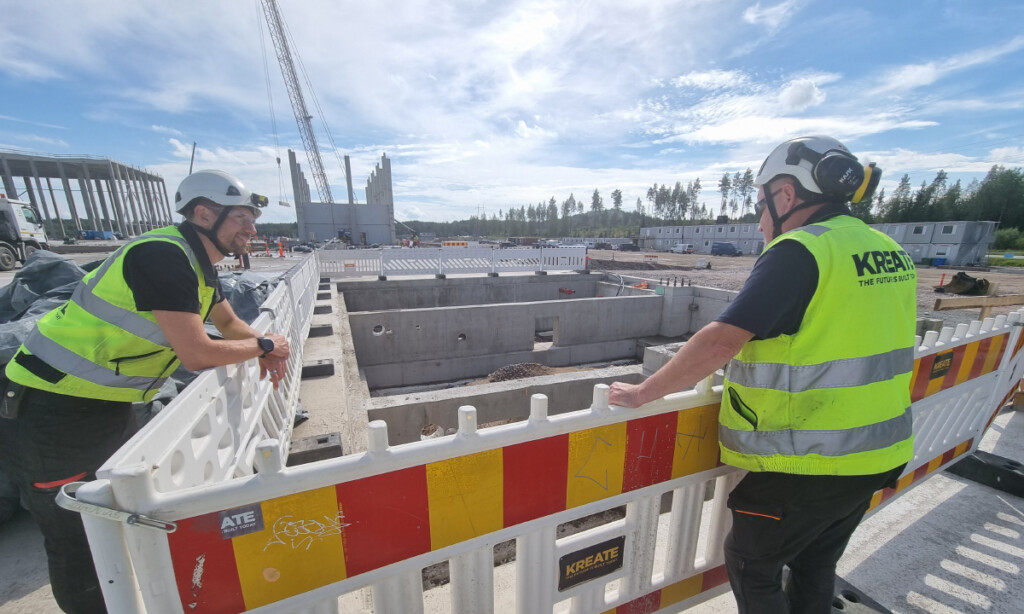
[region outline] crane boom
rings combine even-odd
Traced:
[[[297,76],[276,0],[261,0],[271,38],[273,42],[298,127],[321,201],[333,205],[333,200],[325,170],[320,155],[315,135],[312,128],[312,115],[308,112]]]

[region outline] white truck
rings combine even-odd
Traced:
[[[30,254],[40,249],[48,249],[47,237],[38,213],[31,204],[7,198],[0,194],[0,271],[9,271],[15,267],[16,262],[25,262]]]

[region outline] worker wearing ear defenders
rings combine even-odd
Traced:
[[[733,525],[724,542],[726,566],[740,614],[829,614],[833,598],[836,565],[875,492],[896,480],[914,453],[909,386],[913,368],[916,314],[916,272],[912,260],[898,244],[852,215],[846,203],[870,200],[881,173],[873,164],[863,165],[842,143],[830,137],[812,136],[785,141],[770,153],[755,179],[760,198],[755,208],[766,245],[742,290],[717,319],[696,333],[664,367],[639,385],[612,383],[610,403],[632,408],[690,386],[726,365],[718,432],[722,462],[749,471],[729,496]],[[782,585],[783,567],[790,569],[788,586]]]

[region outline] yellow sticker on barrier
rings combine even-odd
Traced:
[[[435,550],[489,533],[503,528],[503,458],[501,448],[433,463],[426,464],[427,490],[430,519],[431,548]]]
[[[964,383],[969,379],[979,348],[980,342],[973,342],[965,346],[964,353],[958,373],[954,385],[958,385]]]
[[[334,485],[266,501],[261,504],[264,527],[262,531],[236,537],[232,540],[241,588],[247,610],[264,605],[347,578],[341,533],[344,518],[339,506]]]
[[[661,589],[661,605],[665,606],[683,601],[692,597],[700,593],[702,588],[702,576],[698,574],[682,581],[671,584]]]
[[[711,469],[718,465],[719,453],[717,426],[718,405],[707,405],[678,412],[676,439],[673,458],[672,479]]]
[[[986,374],[994,370],[1002,355],[1000,351],[1001,348],[1006,339],[1007,335],[999,335],[992,338],[991,344],[988,351],[983,369],[981,374]]]
[[[569,453],[566,507],[572,508],[622,493],[626,445],[627,423],[615,424],[571,433],[569,437]]]

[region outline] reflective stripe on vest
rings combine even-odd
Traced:
[[[106,260],[89,280],[78,284],[70,299],[90,314],[108,323],[154,343],[169,348],[170,344],[162,330],[157,323],[143,317],[136,312],[113,304],[94,294],[93,289],[112,264],[119,259],[116,253]],[[200,270],[197,259],[186,239],[168,235],[160,235],[162,240],[173,240],[183,248],[196,271]],[[26,347],[34,354],[42,355],[26,343]],[[62,366],[51,362],[52,366],[68,373]],[[128,247],[127,245],[117,251],[121,251]]]
[[[890,238],[846,214],[789,231],[767,244],[766,252],[784,240],[800,243],[816,261],[819,282],[796,333],[748,341],[727,367],[719,416],[719,438],[723,462],[748,470],[821,475],[863,475],[890,470],[912,457],[913,434],[909,390],[914,354],[916,271],[908,254]],[[895,263],[873,268],[859,265],[868,258]]]
[[[114,388],[124,388],[144,390],[151,388],[159,388],[167,378],[135,377],[120,375],[109,368],[95,363],[67,349],[34,329],[24,345],[35,355],[51,366],[65,372],[98,385]]]
[[[831,229],[826,226],[816,224],[805,226],[800,228],[800,230],[806,232],[815,236],[820,236]]]
[[[112,325],[159,345],[170,347],[169,342],[158,324],[141,316],[136,312],[124,309],[105,300],[95,295],[86,284],[80,283],[73,293],[71,299],[84,310],[90,314]],[[33,354],[42,355],[26,341],[26,346]],[[67,371],[55,363],[49,363],[54,367]]]
[[[854,428],[829,431],[820,430],[804,431],[791,429],[774,431],[748,431],[731,429],[720,425],[718,438],[722,444],[731,449],[742,450],[747,454],[767,456],[773,455],[802,456],[813,454],[834,457],[887,448],[909,438],[912,434],[912,409],[908,407],[902,415],[885,421]]]
[[[867,357],[843,359],[812,365],[797,366],[780,363],[746,363],[733,359],[728,366],[729,379],[732,383],[752,388],[775,389],[779,382],[788,382],[788,391],[797,393],[815,389],[853,387],[888,380],[899,374],[913,372],[914,348],[901,348],[892,351]]]
[[[172,226],[151,231],[118,249],[98,268],[87,275],[76,287],[70,300],[62,306],[43,315],[18,352],[32,355],[56,373],[63,373],[64,377],[52,378],[53,373],[39,373],[27,362],[12,360],[6,367],[6,374],[13,381],[42,390],[73,396],[114,401],[147,402],[155,395],[179,363],[167,338],[149,311],[136,312],[131,290],[123,276],[123,262],[127,251],[143,242],[164,241],[182,249],[197,277],[200,314],[209,314],[216,287],[207,285],[201,266],[187,240]]]

